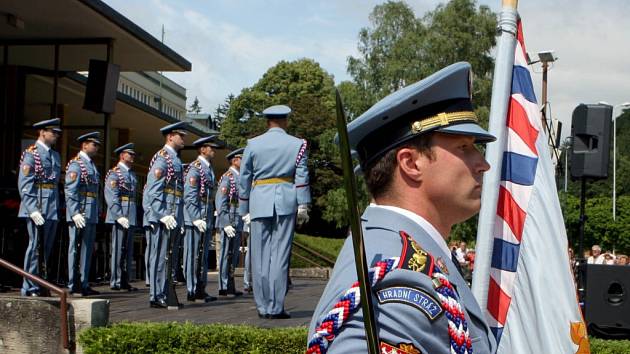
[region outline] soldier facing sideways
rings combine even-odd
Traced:
[[[184,266],[187,290],[187,301],[201,300],[208,302],[216,300],[216,298],[206,293],[208,248],[211,241],[213,225],[214,211],[212,200],[215,182],[215,177],[211,163],[215,153],[214,149],[220,146],[213,141],[214,137],[204,137],[195,141],[193,145],[198,148],[199,154],[198,158],[189,165],[185,174],[184,200],[185,206],[185,213]]]
[[[110,289],[115,290],[126,289],[130,291],[137,291],[129,283],[129,268],[133,261],[133,234],[130,229],[136,226],[136,190],[137,180],[135,174],[131,169],[135,159],[134,143],[129,143],[115,149],[114,153],[119,156],[119,163],[111,169],[105,177],[104,194],[107,206],[106,223],[112,225],[111,236],[111,270]]]
[[[68,261],[69,287],[72,293],[81,292],[82,296],[98,295],[98,292],[89,287],[88,282],[96,229],[99,212],[99,182],[100,176],[92,159],[96,154],[101,144],[99,132],[91,132],[78,137],[77,141],[81,144],[81,149],[77,155],[69,161],[66,168],[65,183],[66,219],[69,225],[69,232],[70,238],[68,252]]]
[[[165,145],[153,157],[150,165],[143,197],[143,206],[145,213],[146,223],[150,230],[150,241],[149,266],[148,271],[150,279],[150,307],[167,308],[166,296],[167,284],[166,271],[173,271],[165,269],[169,240],[171,236],[178,237],[184,221],[182,196],[183,196],[183,174],[181,161],[178,156],[178,152],[185,146],[184,139],[187,126],[186,122],[178,122],[159,129],[165,137]]]
[[[382,353],[492,353],[497,349],[494,337],[485,321],[485,316],[451,258],[447,243],[452,226],[475,215],[480,210],[482,176],[490,167],[475,144],[491,142],[496,139],[479,126],[471,103],[470,68],[469,63],[456,63],[425,79],[400,90],[383,99],[348,125],[349,147],[356,150],[373,203],[366,208],[362,216],[366,261],[375,270],[371,291]],[[339,255],[332,274],[311,320],[308,338],[308,353],[348,353],[367,352],[364,318],[360,303],[354,295],[358,293],[357,277],[351,238],[347,238]]]
[[[250,246],[254,295],[259,317],[263,318],[278,319],[291,318],[284,308],[284,300],[286,295],[290,254],[297,214],[297,223],[301,224],[308,221],[308,205],[311,201],[307,163],[307,142],[286,133],[287,121],[291,109],[283,104],[264,109],[263,114],[267,119],[268,132],[248,140],[241,163],[239,187],[239,212],[245,223],[251,223]]]
[[[58,185],[61,173],[61,161],[59,153],[51,149],[61,134],[59,117],[33,124],[33,128],[38,129],[39,134],[36,143],[31,145],[23,152],[20,162],[18,178],[18,188],[21,199],[18,217],[25,219],[29,236],[29,244],[25,254],[24,263],[24,270],[32,274],[43,276],[43,270],[39,268],[39,257],[44,256],[44,264],[49,257],[55,237],[58,221],[58,210],[59,196]],[[37,284],[25,278],[21,291],[22,296],[41,296],[40,290]],[[43,242],[44,255],[39,255],[40,242]]]
[[[230,167],[221,177],[215,199],[215,205],[217,212],[217,227],[220,233],[221,247],[219,261],[219,279],[218,283],[220,296],[239,296],[243,293],[235,290],[234,279],[234,270],[238,264],[240,251],[241,237],[243,229],[243,222],[238,213],[238,186],[240,175],[240,170],[241,160],[244,149],[240,148],[229,153],[226,157],[230,163]],[[243,276],[246,278],[247,274]]]

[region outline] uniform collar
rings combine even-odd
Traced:
[[[210,165],[209,161],[204,157],[201,155],[199,155],[198,157],[198,161],[199,159],[205,167],[209,167]]]
[[[378,205],[371,202],[370,207],[375,208],[380,208],[389,210],[396,213],[404,216],[411,220],[420,226],[433,240],[446,255],[450,255],[450,251],[443,237],[431,223],[421,216],[415,213],[405,209],[393,206],[385,205]]]
[[[165,149],[169,150],[172,154],[177,155],[177,153],[174,148],[170,146],[167,144],[165,144],[164,147]]]
[[[130,169],[124,162],[120,161],[118,164],[118,166],[126,172],[130,170]]]
[[[50,147],[45,144],[45,143],[38,139],[36,143],[43,148],[48,152],[50,151]]]
[[[235,168],[231,166],[230,166],[229,170],[230,170],[235,174],[238,176],[240,175],[240,171]]]
[[[83,151],[81,151],[80,150],[79,155],[85,159],[89,162],[92,162],[92,160],[89,156],[88,154]]]
[[[283,129],[279,127],[272,127],[271,129],[270,127],[268,131],[274,131],[284,133],[286,134],[286,131]]]

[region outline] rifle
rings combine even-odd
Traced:
[[[73,271],[74,277],[71,291],[75,293],[82,291],[81,276],[80,268],[81,246],[83,235],[84,230],[87,225],[80,229],[77,229],[75,223],[75,247],[76,253],[74,258],[73,267]],[[81,207],[80,212],[85,218],[85,210],[87,202],[87,186],[83,188],[85,189],[85,193]],[[88,256],[86,253],[86,257]]]
[[[368,350],[370,354],[379,354],[379,344],[378,329],[373,309],[372,300],[371,285],[368,278],[368,270],[365,252],[361,222],[358,207],[356,182],[352,162],[347,129],[345,113],[339,91],[335,89],[336,97],[336,105],[337,125],[339,140],[339,146],[342,164],[344,179],[344,184],[348,207],[348,215],[351,228],[355,263],[360,289],[361,306],[363,314]]]
[[[234,265],[233,267],[234,248],[235,244],[234,239],[236,236],[232,237],[234,238],[226,237],[225,240],[228,244],[227,264],[228,271],[227,288],[226,290],[228,294],[235,294],[236,292],[234,280]],[[235,225],[234,218],[235,220],[235,213],[232,213],[233,201],[231,197],[228,202],[228,217],[231,225]]]
[[[36,225],[37,248],[38,260],[38,264],[39,274],[43,279],[48,280],[48,276],[46,260],[45,249],[45,240],[44,225]],[[38,210],[42,211],[43,202],[42,201],[42,181],[38,181]],[[50,295],[49,290],[42,287],[40,290],[40,294],[46,297]]]
[[[175,246],[175,238],[178,236],[174,233],[179,232],[177,227],[169,231],[168,249],[166,257],[166,267],[167,277],[166,282],[167,290],[166,294],[167,310],[177,310],[184,305],[179,303],[173,281],[172,260],[173,250]],[[178,181],[175,177],[175,182],[173,194],[173,199],[171,205],[171,215],[175,216],[175,208],[176,204]]]
[[[128,279],[128,268],[126,252],[127,252],[127,240],[130,229],[123,229],[123,233],[121,249],[120,258],[119,262],[121,271],[121,279],[120,283],[122,288],[123,286],[128,288],[130,287]],[[127,211],[126,216],[129,220],[130,197],[130,195],[127,200]],[[118,227],[115,224],[114,227]]]
[[[198,246],[197,258],[196,263],[196,276],[195,297],[198,299],[205,299],[205,285],[203,270],[203,266],[207,263],[206,256],[205,248],[206,242],[206,236],[208,232],[209,223],[207,222],[207,230],[200,234],[200,238]],[[210,190],[206,187],[206,197],[205,204],[202,210],[202,215],[206,217],[206,222],[207,220],[207,216],[209,201]],[[200,173],[205,173],[202,169]]]

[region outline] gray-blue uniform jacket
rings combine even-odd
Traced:
[[[85,157],[81,152],[76,157],[69,161],[66,169],[65,184],[66,214],[66,218],[68,222],[73,222],[72,217],[77,214],[83,212],[87,223],[98,224],[99,206],[98,200],[99,194],[99,174],[93,162]]]
[[[239,172],[230,167],[221,177],[215,199],[215,207],[217,211],[216,228],[222,229],[230,224],[232,226],[239,232],[243,230],[243,221],[238,212],[238,206],[239,202],[238,193],[238,187],[240,176]]]
[[[24,152],[21,160],[18,178],[18,187],[21,200],[18,217],[29,217],[32,212],[39,211],[45,220],[58,220],[58,207],[59,201],[58,184],[61,174],[60,157],[59,153],[51,149],[47,150],[41,145],[36,143],[28,147]],[[39,188],[41,182],[41,209],[39,206]]]
[[[134,172],[120,163],[109,171],[105,179],[104,194],[107,206],[107,213],[105,222],[109,224],[115,224],[117,219],[121,217],[128,218],[130,226],[136,226],[137,222],[136,207],[136,188],[137,180]]]
[[[306,141],[287,134],[284,130],[278,127],[268,129],[266,133],[248,140],[241,162],[239,188],[239,213],[243,216],[249,213],[251,219],[288,215],[296,213],[298,205],[307,204],[311,202],[307,161]]]
[[[392,257],[401,257],[400,268],[387,273],[382,280],[373,287],[372,292],[381,343],[389,348],[406,348],[411,352],[409,344],[422,353],[451,353],[446,310],[442,307],[430,276],[435,267],[439,267],[455,288],[467,322],[474,353],[494,353],[496,349],[495,339],[485,321],[484,315],[466,283],[451,260],[451,254],[446,254],[421,226],[410,218],[391,210],[370,206],[365,211],[362,217],[366,257],[369,267],[382,260]],[[316,308],[309,329],[308,342],[313,338],[314,329],[321,324],[322,317],[329,312],[342,295],[357,279],[351,237],[346,241],[337,259],[332,275]],[[328,348],[328,353],[354,353],[367,352],[362,311],[360,307],[349,318]]]
[[[184,214],[186,226],[193,226],[193,221],[201,219],[207,222],[207,229],[212,229],[214,214],[214,208],[212,195],[215,183],[215,176],[210,164],[207,165],[201,161],[202,157],[198,157],[195,161],[190,164],[186,172],[184,192],[185,208]],[[205,215],[202,214],[205,208]],[[203,187],[203,194],[201,193]]]
[[[183,191],[183,173],[180,159],[174,151],[165,147],[154,155],[147,178],[143,201],[146,215],[146,222],[154,224],[160,224],[160,219],[168,215],[173,215],[176,219],[178,227],[182,227],[184,218],[182,197]],[[171,210],[173,203],[175,197],[175,210]],[[177,191],[175,191],[175,185],[177,185]]]

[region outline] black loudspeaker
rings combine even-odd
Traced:
[[[573,141],[571,155],[571,163],[570,172],[572,178],[578,178],[585,177],[593,179],[598,179],[607,178],[610,152],[610,130],[613,106],[602,104],[580,104],[573,110],[571,134]]]
[[[589,334],[607,338],[630,338],[630,266],[604,265],[587,264],[585,273],[585,318],[589,330]]]
[[[84,100],[83,108],[98,113],[114,113],[115,109],[116,97],[120,68],[118,65],[113,64],[100,60],[90,60],[89,71]]]

